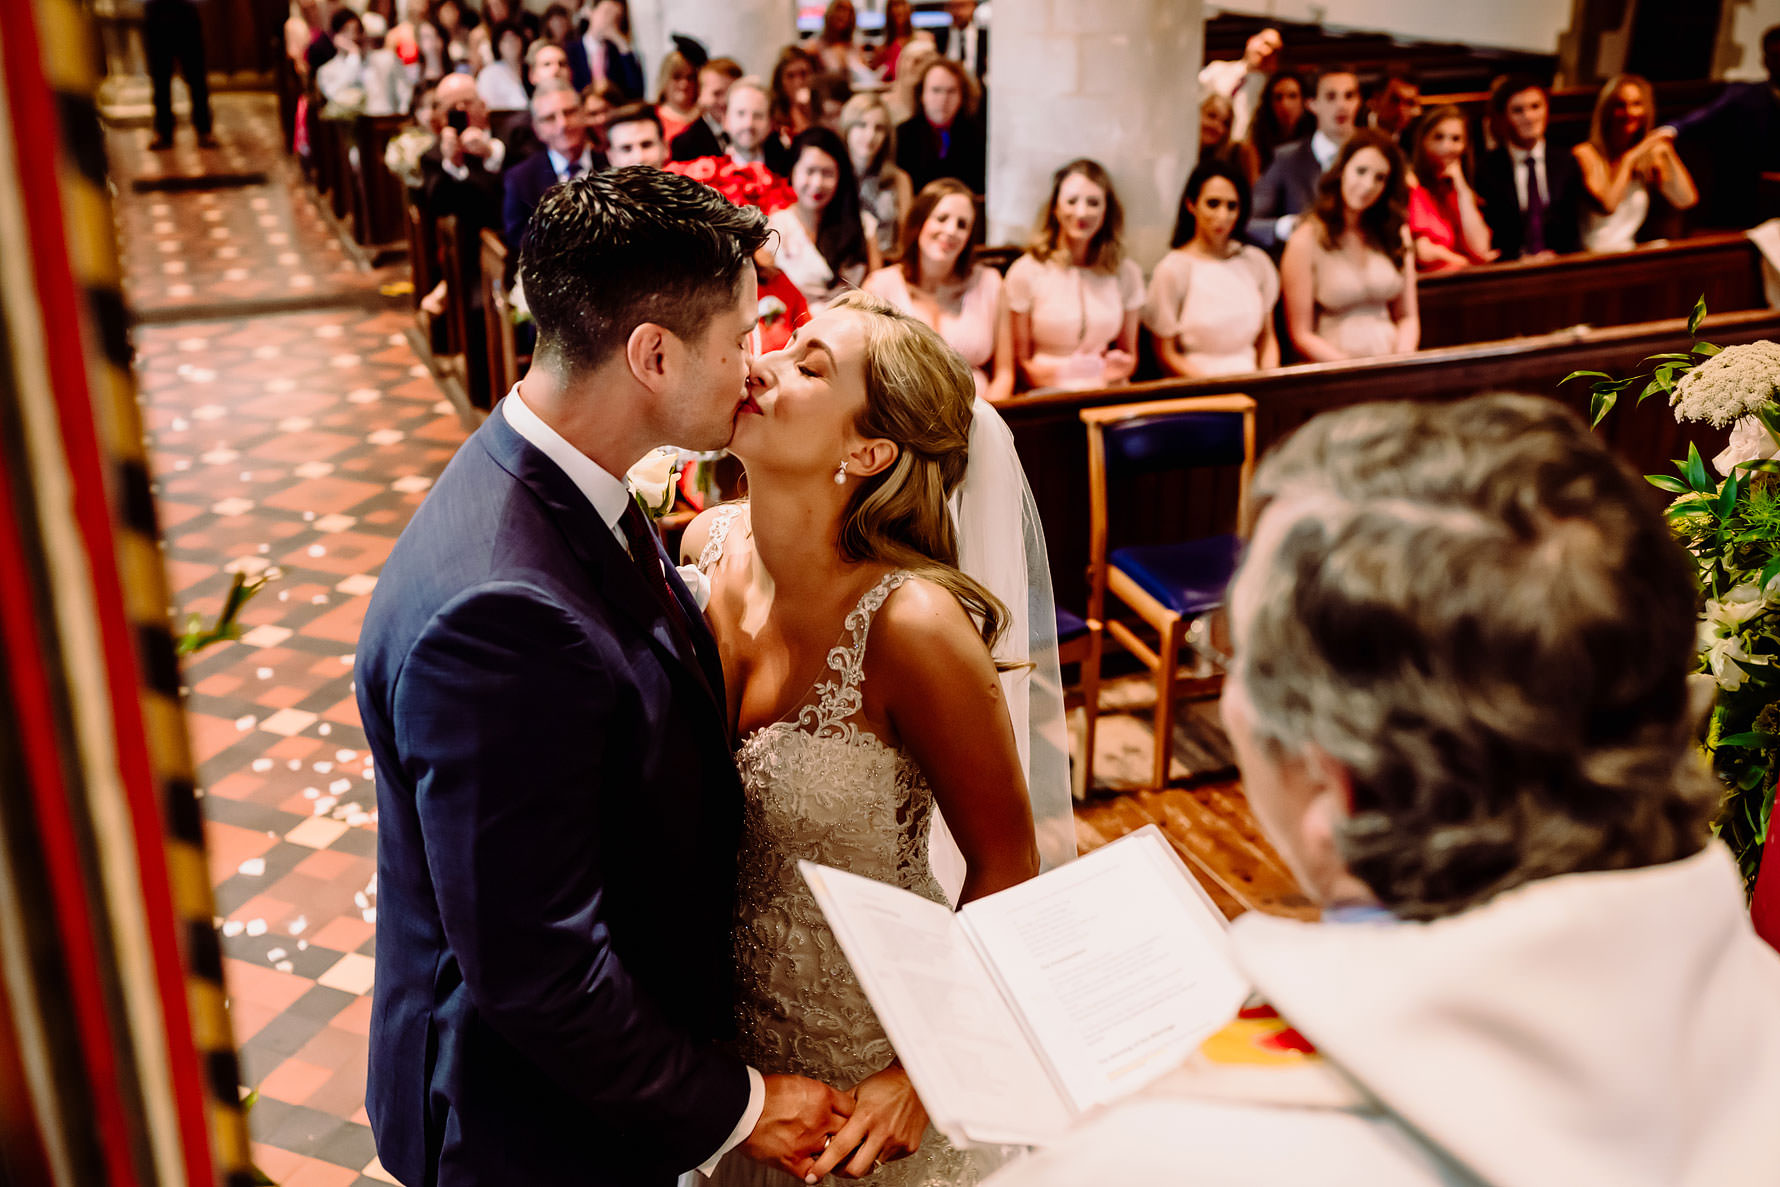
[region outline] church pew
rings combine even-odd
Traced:
[[[1086,436],[1078,414],[1085,407],[1196,395],[1243,392],[1257,400],[1257,446],[1264,450],[1322,411],[1380,399],[1450,400],[1486,391],[1515,391],[1554,396],[1585,414],[1589,395],[1580,381],[1560,390],[1557,383],[1572,370],[1590,369],[1630,376],[1647,355],[1689,348],[1685,317],[1633,325],[1568,331],[1518,340],[1439,349],[1366,361],[1303,365],[1215,380],[1168,380],[1076,392],[1049,391],[1016,398],[1000,408],[1013,433],[1044,524],[1058,602],[1079,612],[1084,605],[1088,528]],[[1111,547],[1186,538],[1233,530],[1237,509],[1235,473],[1149,476],[1114,490]],[[1639,472],[1661,472],[1694,441],[1708,457],[1722,448],[1724,433],[1706,426],[1677,426],[1663,401],[1653,398],[1636,407],[1629,398],[1600,427],[1605,437]],[[1780,336],[1780,311],[1767,309],[1713,315],[1700,332],[1703,339],[1724,345]]]
[[[1644,244],[1628,252],[1601,255],[1584,253],[1541,260],[1498,263],[1417,279],[1423,348],[1493,341],[1551,332],[1577,325],[1627,325],[1686,313],[1703,293],[1711,310],[1724,313],[1765,307],[1760,254],[1743,233],[1721,232],[1679,240]]]
[[[390,172],[384,161],[386,147],[409,121],[404,115],[376,116],[360,115],[353,123],[353,143],[357,149],[356,188],[353,216],[354,239],[361,245],[374,250],[400,244],[404,238],[404,186],[400,179]]]
[[[507,275],[508,251],[504,242],[492,229],[482,229],[479,242],[479,277],[482,293],[483,317],[487,356],[487,375],[491,400],[497,400],[510,391],[519,378],[515,328],[512,320]]]

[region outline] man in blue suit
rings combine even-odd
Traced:
[[[1712,183],[1706,195],[1714,224],[1745,228],[1771,215],[1759,206],[1760,175],[1780,171],[1780,24],[1766,29],[1761,40],[1766,81],[1729,83],[1713,102],[1660,128],[1712,163]]]
[[[1316,131],[1308,138],[1282,147],[1256,184],[1248,229],[1250,241],[1278,255],[1302,213],[1315,204],[1319,181],[1353,132],[1360,108],[1360,90],[1357,76],[1349,67],[1333,67],[1323,70],[1315,80],[1307,106],[1316,119]]]
[[[606,167],[604,157],[593,149],[588,133],[585,112],[579,94],[565,81],[552,79],[537,85],[530,102],[531,125],[543,150],[508,168],[503,179],[503,237],[515,259],[522,250],[525,229],[544,192],[560,182]]]
[[[753,255],[767,237],[762,216],[695,182],[651,168],[580,177],[544,195],[519,266],[540,336],[533,368],[449,463],[385,565],[358,644],[357,695],[378,775],[380,920],[366,1101],[382,1163],[406,1187],[666,1185],[734,1149],[802,1177],[853,1106],[849,1097],[800,1076],[763,1076],[720,1049],[734,1011],[730,939],[742,795],[731,752],[723,677],[713,640],[621,476],[655,444],[721,449],[743,404],[747,343],[757,317]]]

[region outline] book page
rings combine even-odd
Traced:
[[[1231,957],[1223,918],[1153,825],[1036,879],[966,906],[961,916],[1078,1112],[1123,1097],[1177,1066],[1235,1014],[1249,989]]]
[[[1069,1110],[1053,1078],[1031,1046],[1016,1017],[951,909],[896,887],[805,861],[799,865],[936,1127],[955,1140],[995,1144],[1038,1144],[1056,1139],[1070,1124]]]

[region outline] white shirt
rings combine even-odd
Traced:
[[[553,149],[546,149],[554,172],[559,181],[569,180],[568,169],[571,163],[568,158],[558,153]],[[579,168],[575,176],[581,176],[591,171],[592,165],[591,147],[585,146],[578,160]]]
[[[524,403],[516,386],[499,407],[511,428],[553,461],[583,494],[623,548],[629,548],[618,522],[632,498],[628,484],[610,474],[560,435]],[[747,1067],[750,1088],[747,1106],[726,1141],[696,1170],[708,1176],[714,1172],[717,1162],[750,1135],[764,1110],[764,1080],[759,1070]]]
[[[1532,159],[1538,180],[1540,192],[1548,209],[1551,202],[1551,196],[1546,165],[1547,140],[1542,139],[1530,149],[1521,149],[1511,144],[1507,146],[1511,161],[1513,177],[1519,204],[1523,212],[1526,208],[1528,197],[1526,166],[1528,158]]]
[[[1201,93],[1216,92],[1231,100],[1233,113],[1230,141],[1235,142],[1247,138],[1267,77],[1264,72],[1250,71],[1242,58],[1215,60],[1207,63],[1200,71],[1198,78]]]
[[[526,109],[529,104],[529,97],[517,73],[505,61],[497,61],[489,64],[476,76],[477,91],[486,106],[493,111],[509,111]]]

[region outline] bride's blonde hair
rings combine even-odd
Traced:
[[[866,401],[854,425],[863,437],[888,439],[900,447],[896,461],[885,470],[862,481],[854,491],[841,524],[838,545],[842,557],[851,562],[878,561],[911,571],[949,591],[978,624],[985,643],[992,649],[1007,626],[1008,610],[989,590],[958,568],[958,541],[948,502],[965,476],[976,388],[972,369],[932,328],[872,296],[855,290],[834,301],[829,308],[857,312],[866,326],[865,375]]]

